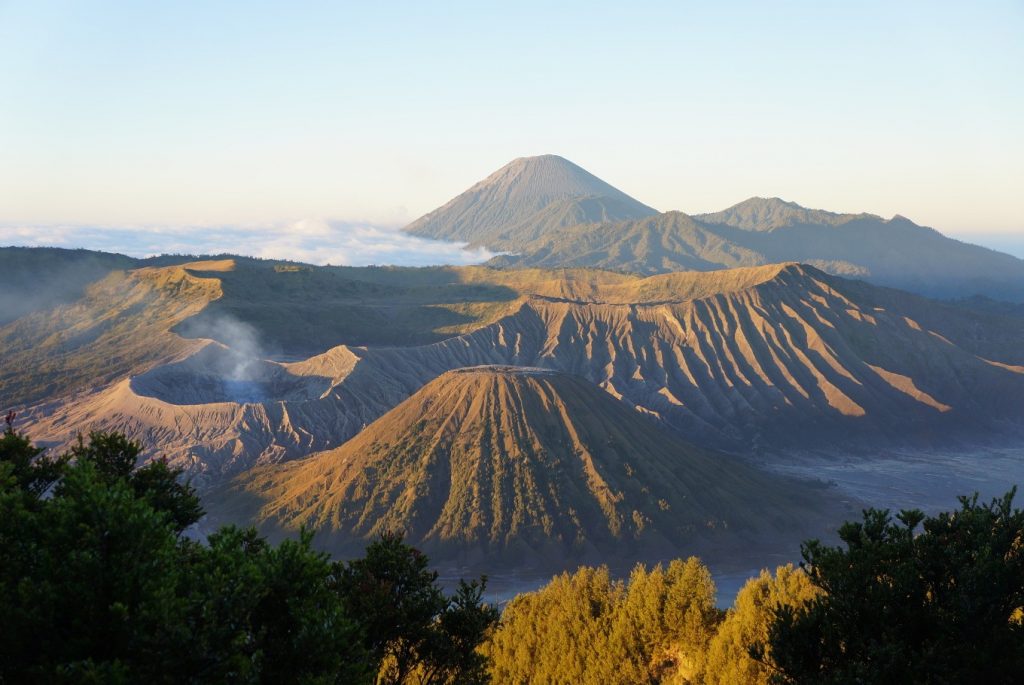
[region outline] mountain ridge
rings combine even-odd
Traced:
[[[920,226],[899,214],[887,219],[868,213],[845,214],[807,208],[778,198],[750,198],[719,212],[691,215],[675,210],[659,213],[627,196],[629,204],[620,210],[623,194],[561,157],[547,156],[517,159],[437,209],[409,225],[406,230],[425,237],[462,241],[500,253],[487,264],[499,268],[541,267],[545,268],[590,267],[649,275],[679,270],[714,270],[788,261],[807,263],[837,275],[851,276],[933,297],[953,299],[980,295],[1017,302],[1024,301],[1024,260],[993,250],[951,239],[932,228]],[[572,169],[572,178],[587,180],[569,184],[572,192],[555,180],[547,191],[548,173],[531,174],[528,192],[521,197],[507,190],[507,177],[514,177],[525,163],[546,165],[556,158],[559,168]],[[616,200],[595,202],[594,192]]]
[[[836,213],[824,210],[806,208],[795,202],[787,201],[777,197],[751,197],[724,210],[717,212],[694,215],[694,219],[707,223],[728,225],[741,229],[760,232],[769,231],[798,223],[828,225],[834,225],[857,218],[866,217],[882,220],[882,217],[865,213],[853,214]]]
[[[274,362],[255,359],[240,384],[232,352],[221,346],[148,371],[134,378],[32,411],[34,437],[56,445],[73,443],[75,431],[96,428],[123,430],[153,446],[205,486],[257,464],[277,463],[338,446],[436,377],[455,368],[484,364],[539,366],[577,375],[668,425],[692,442],[729,451],[772,455],[840,440],[852,451],[899,445],[976,444],[1018,434],[1024,397],[1024,318],[966,310],[861,282],[845,280],[797,263],[702,273],[678,273],[642,278],[595,272],[503,272],[473,267],[444,273],[479,281],[523,278],[539,286],[504,304],[501,316],[431,344],[406,346],[340,346],[302,361]]]

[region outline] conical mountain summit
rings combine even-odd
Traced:
[[[257,520],[270,532],[296,530],[302,525],[319,531],[320,545],[342,554],[357,552],[368,540],[385,531],[403,530],[408,540],[440,560],[470,562],[479,557],[561,561],[568,557],[606,560],[624,554],[680,554],[710,543],[755,539],[767,532],[781,531],[815,518],[803,487],[759,471],[734,458],[691,445],[626,404],[581,378],[549,369],[485,366],[454,370],[440,376],[338,448],[295,462],[255,469],[237,478],[219,500],[233,518]]]
[[[516,229],[547,229],[576,224],[633,219],[656,214],[656,210],[643,204],[562,157],[550,154],[516,159],[440,207],[407,226],[406,231],[424,237],[490,245],[519,243],[523,240]],[[536,237],[538,231],[530,230],[531,237]]]

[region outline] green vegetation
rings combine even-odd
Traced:
[[[251,529],[223,528],[200,544],[183,534],[203,515],[194,491],[160,460],[136,469],[140,446],[118,434],[95,433],[61,458],[49,458],[12,428],[12,415],[0,440],[0,682],[136,683],[371,683],[436,685],[485,681],[485,660],[474,651],[497,619],[496,611],[480,602],[485,582],[463,583],[451,598],[441,591],[425,557],[394,534],[368,546],[365,558],[341,564],[312,549],[311,533],[273,547]]]
[[[507,684],[543,683],[644,684],[767,685],[772,671],[769,664],[750,656],[751,646],[766,638],[778,607],[797,607],[820,594],[802,571],[789,565],[748,581],[727,614],[714,607],[715,587],[707,567],[693,557],[648,569],[639,564],[626,581],[613,580],[607,568],[582,567],[572,575],[562,574],[538,591],[519,595],[506,608],[499,628],[480,650],[490,658],[492,682]]]
[[[774,577],[766,571],[748,581],[737,595],[734,606],[729,610],[709,644],[703,679],[704,685],[767,685],[770,681],[771,671],[766,661],[770,661],[770,651],[766,650],[765,658],[755,660],[750,653],[750,646],[765,643],[777,608],[799,606],[819,595],[821,591],[813,585],[802,570],[787,565],[777,568]]]
[[[545,588],[513,598],[502,616],[483,602],[484,580],[460,584],[454,595],[444,595],[426,557],[394,534],[381,534],[358,559],[338,563],[313,548],[308,530],[274,547],[250,528],[223,527],[201,543],[184,534],[203,516],[194,491],[162,460],[137,467],[140,446],[119,434],[94,433],[60,457],[50,457],[13,429],[12,414],[0,440],[0,682],[377,683],[382,685],[585,684],[675,684],[1015,683],[1024,669],[1024,511],[1011,507],[1015,491],[986,504],[962,497],[959,510],[928,517],[918,511],[864,511],[863,520],[845,524],[839,531],[843,547],[806,542],[801,570],[788,566],[749,581],[726,614],[714,607],[715,587],[707,568],[695,557],[649,568],[637,566],[627,580],[616,580],[605,566],[556,576]]]
[[[770,655],[776,669],[773,682],[834,684],[860,682],[927,683],[1019,683],[1024,666],[1024,513],[1011,507],[1015,490],[987,504],[979,504],[977,496],[960,498],[961,509],[928,518],[918,510],[902,511],[894,519],[888,511],[867,510],[861,522],[846,523],[839,531],[844,547],[829,547],[815,540],[805,545],[803,552],[810,582],[823,592],[806,604],[778,607],[765,644],[756,651]]]
[[[519,595],[506,607],[500,627],[482,650],[492,659],[491,674],[495,683],[626,685],[642,683],[688,682],[700,673],[709,640],[720,617],[714,603],[715,587],[708,570],[697,558],[673,561],[666,567],[657,566],[649,571],[642,566],[635,568],[627,583],[613,580],[607,568],[581,568],[574,575],[562,574],[538,592]]]
[[[486,580],[461,582],[454,596],[447,598],[436,584],[438,573],[428,570],[428,557],[404,544],[400,535],[383,534],[378,541],[367,548],[365,557],[350,562],[339,572],[337,583],[346,611],[363,626],[364,646],[373,663],[380,664],[377,682],[381,684],[417,683],[421,685],[441,685],[447,683],[470,685],[486,682],[486,659],[476,650],[499,618],[497,610],[481,602]]]
[[[708,685],[891,683],[1017,683],[1024,668],[1024,511],[1011,508],[1014,491],[988,504],[961,497],[961,509],[929,518],[916,511],[901,512],[894,522],[888,511],[866,510],[863,521],[844,524],[839,534],[847,547],[828,547],[815,540],[805,544],[802,570],[787,565],[748,581],[723,619],[712,603],[715,589],[707,569],[693,558],[649,571],[637,566],[627,582],[613,580],[606,568],[587,568],[557,577],[543,589],[518,596],[507,606],[498,629],[481,650],[492,658],[491,672],[494,683],[701,683]]]

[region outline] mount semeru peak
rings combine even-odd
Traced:
[[[557,154],[517,158],[442,206],[409,225],[405,230],[421,237],[460,241],[481,245],[515,247],[557,228],[573,225],[623,221],[657,214],[656,210],[641,203]]]

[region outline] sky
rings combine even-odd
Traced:
[[[244,253],[350,263],[373,258],[471,260],[448,245],[413,244],[395,229],[439,205],[517,156],[558,153],[651,206],[694,213],[716,211],[752,196],[777,196],[811,207],[889,216],[898,213],[950,235],[1024,252],[1024,1],[757,2],[266,2],[68,2],[0,0],[0,243],[72,244],[137,253],[228,245]]]

